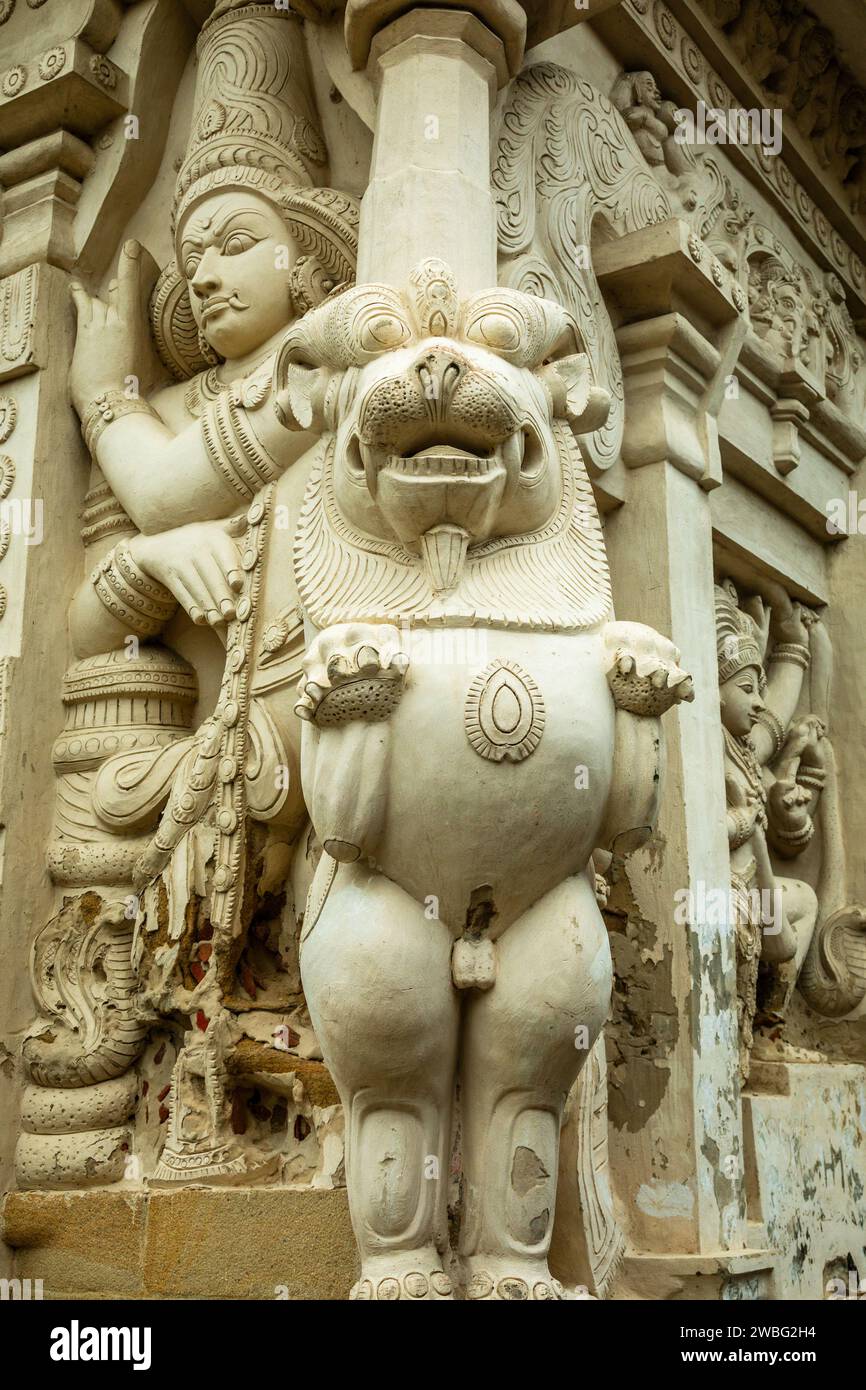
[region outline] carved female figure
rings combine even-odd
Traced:
[[[738,973],[742,1081],[748,1076],[748,1055],[768,1060],[815,1061],[819,1055],[789,1045],[782,1036],[786,1012],[813,934],[818,911],[817,895],[807,883],[776,874],[770,854],[791,860],[803,851],[813,837],[818,804],[824,783],[823,726],[814,716],[792,720],[799,700],[804,674],[812,660],[810,632],[821,661],[825,659],[817,622],[779,590],[771,609],[755,598],[748,613],[739,607],[735,587],[729,582],[715,590],[720,688],[733,894],[737,917]],[[759,965],[764,964],[757,1032],[753,1042],[752,1023],[758,1003]],[[771,632],[775,639],[768,655],[769,676],[764,673],[764,655]]]

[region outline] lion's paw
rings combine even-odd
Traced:
[[[674,644],[646,625],[628,622],[607,623],[604,633],[606,675],[617,707],[639,716],[659,716],[677,702],[694,700],[694,690],[691,677],[678,665],[680,654]]]
[[[339,725],[355,720],[370,722],[386,719],[396,707],[402,694],[410,657],[401,649],[398,629],[394,625],[336,624],[318,634],[304,657],[302,677],[298,687],[300,697],[294,708],[297,715],[322,727]]]

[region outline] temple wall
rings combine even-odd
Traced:
[[[857,122],[866,111],[866,67],[845,23],[731,0],[472,4],[239,4],[234,0],[5,0],[0,16],[0,1148],[4,1272],[45,1280],[48,1297],[412,1298],[815,1299],[852,1269],[865,1279],[866,890],[862,598],[866,591],[866,166]],[[678,141],[673,131],[698,104],[782,114],[781,143]],[[559,1051],[535,1024],[565,919],[592,963],[561,998]],[[88,314],[119,313],[131,282],[128,345],[106,335],[121,376],[82,349]],[[530,1099],[506,1123],[478,1075]],[[207,298],[236,272],[239,328]],[[369,911],[371,937],[343,967],[340,949]],[[233,197],[241,250],[217,244]],[[471,380],[486,413],[461,404],[456,379]],[[188,591],[210,566],[211,602]],[[455,1028],[452,1054],[423,1042]]]

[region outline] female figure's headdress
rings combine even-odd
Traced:
[[[757,668],[761,687],[765,681],[762,644],[758,628],[753,619],[739,607],[737,591],[731,580],[725,580],[722,585],[715,587],[715,613],[719,680],[720,686],[739,671],[751,667]]]

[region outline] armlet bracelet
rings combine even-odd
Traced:
[[[204,445],[211,465],[246,502],[255,497],[260,490],[279,476],[280,471],[255,436],[245,418],[245,410],[236,399],[234,391],[225,390],[205,407],[200,418]]]
[[[81,420],[81,428],[85,443],[91,455],[95,457],[95,450],[99,439],[107,426],[123,416],[133,413],[144,413],[155,417],[155,413],[146,401],[139,397],[130,397],[121,391],[109,391],[98,394],[87,408]]]
[[[773,834],[780,841],[793,846],[799,845],[804,847],[811,840],[814,830],[814,825],[810,818],[804,826],[798,830],[788,831],[774,828]]]
[[[800,768],[797,773],[796,780],[798,784],[820,791],[824,789],[826,780],[825,773],[819,769],[805,769]]]
[[[770,708],[766,707],[758,714],[756,722],[762,725],[768,732],[774,740],[775,748],[771,757],[776,757],[784,745],[785,737],[785,730],[780,720]]]

